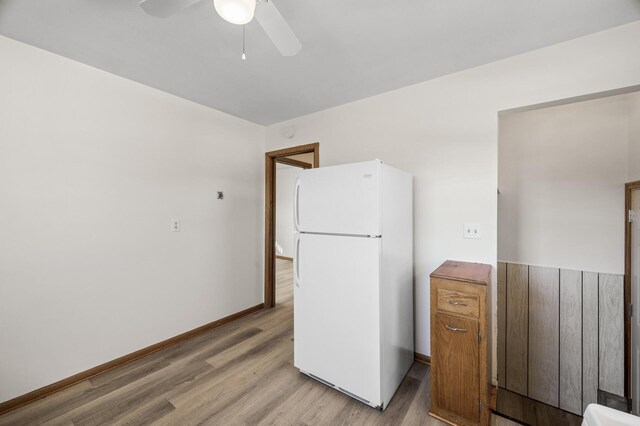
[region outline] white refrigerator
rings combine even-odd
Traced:
[[[384,411],[414,360],[413,331],[413,239],[412,176],[376,160],[367,162],[305,170],[299,173],[294,192],[294,364],[301,372],[366,404]]]

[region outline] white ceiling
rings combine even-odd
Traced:
[[[247,26],[247,62],[241,61],[242,28],[225,22],[215,13],[212,0],[204,0],[170,19],[164,20],[145,15],[134,0],[0,0],[0,34],[50,51],[144,84],[261,124],[271,124],[458,71],[640,19],[640,0],[314,0],[273,0],[304,46],[296,57],[282,57],[255,21]]]

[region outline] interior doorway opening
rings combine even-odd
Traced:
[[[625,226],[622,225],[625,183],[640,178],[640,93],[635,87],[499,112],[498,169],[498,198],[497,363],[497,411],[529,424],[540,423],[540,416],[557,419],[556,423],[579,424],[587,405],[597,403],[627,411],[631,390],[631,297],[629,279],[630,241],[625,254],[623,247]],[[632,225],[627,224],[628,239]]]
[[[264,304],[265,308],[270,308],[285,300],[292,300],[293,248],[293,207],[295,176],[302,169],[319,167],[319,142],[265,153],[265,287]],[[290,215],[290,227],[288,220]]]
[[[627,376],[627,383],[632,401],[632,412],[636,415],[640,415],[640,377],[638,373],[640,369],[640,316],[637,311],[640,306],[640,181],[626,183],[625,200],[626,225],[625,252],[625,300],[632,305],[629,316],[630,320],[625,323],[625,329],[626,341],[630,343],[625,351],[626,363],[631,369],[631,374]]]
[[[293,234],[294,224],[294,188],[299,172],[313,167],[313,153],[308,153],[276,159],[275,224],[276,239],[275,244],[275,273],[276,277],[275,294],[275,305],[291,304],[293,300],[293,272],[294,238]]]

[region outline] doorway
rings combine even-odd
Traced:
[[[281,243],[277,239],[278,207],[277,203],[278,195],[278,179],[283,180],[294,175],[291,171],[310,168],[317,168],[319,164],[319,142],[265,153],[265,285],[264,304],[265,308],[271,308],[276,305],[277,281],[279,272],[281,276],[282,291],[286,291],[287,276],[291,275],[293,254],[286,251],[286,226],[281,228]],[[280,186],[280,192],[285,191],[287,186],[285,181],[284,185]],[[281,220],[286,217],[283,210]],[[291,191],[293,191],[293,185],[290,185]],[[294,229],[291,227],[291,236]]]
[[[640,414],[640,377],[638,373],[640,369],[640,316],[637,311],[640,306],[640,181],[626,183],[625,200],[626,225],[625,264],[625,304],[630,304],[634,307],[629,310],[631,315],[626,316],[625,324],[626,356],[626,365],[631,367],[631,374],[627,374],[627,388],[631,391],[629,395],[632,399],[632,412],[636,415]]]
[[[579,425],[586,407],[594,402],[626,410],[630,394],[640,395],[640,383],[632,393],[632,339],[632,320],[629,316],[631,302],[631,258],[631,242],[627,241],[627,254],[624,249],[626,213],[624,206],[625,183],[639,178],[640,129],[640,92],[601,94],[504,111],[499,114],[498,166],[497,371],[497,411],[529,424],[543,424],[542,418],[555,418],[557,423]],[[640,184],[627,184],[627,203],[631,203],[631,188],[640,189]],[[632,224],[627,223],[627,238],[631,238]],[[640,367],[640,349],[639,345],[635,361]]]

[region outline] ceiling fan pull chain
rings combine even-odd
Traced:
[[[243,25],[243,38],[242,55],[242,60],[245,61],[246,61],[245,48],[245,29],[246,25]]]

